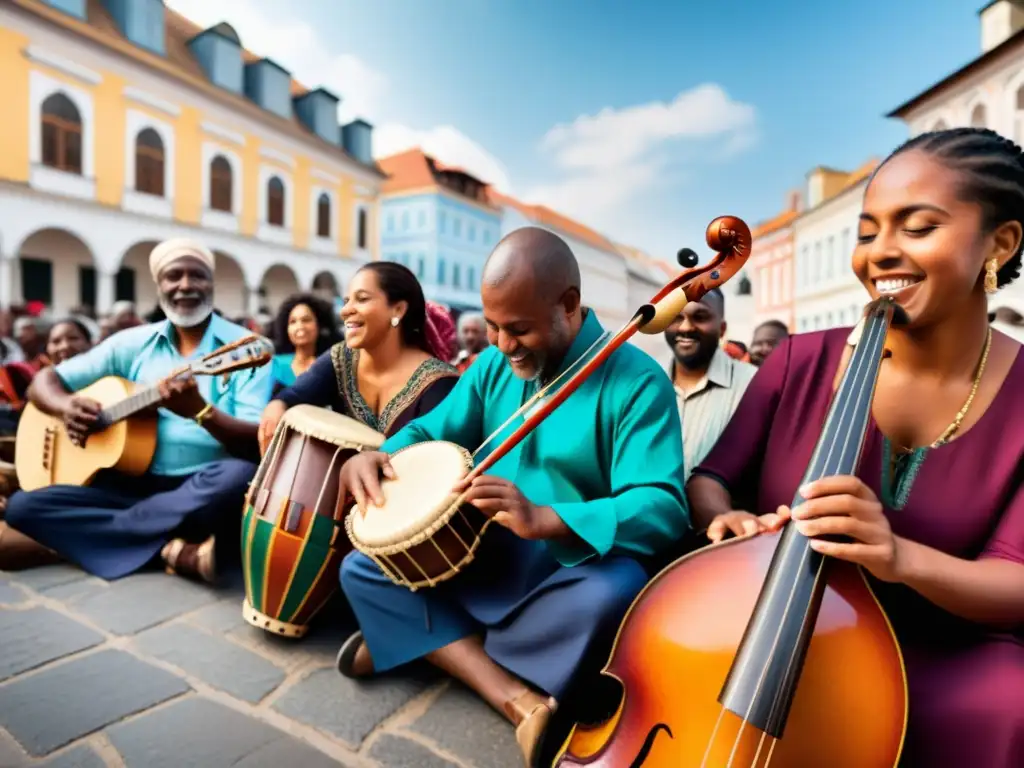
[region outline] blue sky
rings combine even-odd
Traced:
[[[324,84],[343,98],[343,115],[359,114],[375,124],[378,149],[386,152],[419,143],[449,163],[462,164],[524,200],[548,204],[613,237],[668,259],[684,244],[706,253],[702,230],[714,216],[732,212],[752,224],[781,210],[786,190],[803,185],[804,174],[818,163],[851,170],[872,155],[884,155],[906,137],[904,126],[883,114],[979,55],[978,0],[860,0],[853,2],[734,0],[657,2],[631,0],[168,0],[168,4],[204,24],[227,20],[235,26],[247,48],[274,58],[308,85]]]

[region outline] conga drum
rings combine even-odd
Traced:
[[[389,459],[397,477],[382,480],[381,487],[386,502],[380,507],[368,503],[365,516],[355,506],[345,519],[345,527],[353,546],[374,561],[391,580],[412,590],[425,586],[433,586],[455,576],[472,561],[490,519],[451,490],[472,470],[473,459],[467,450],[451,442],[435,441],[418,444],[396,451]]]
[[[247,494],[242,529],[242,560],[246,594],[242,615],[252,625],[278,635],[299,638],[306,634],[310,621],[339,587],[339,565],[352,546],[341,531],[341,518],[348,505],[339,496],[339,474],[341,465],[356,452],[378,449],[385,439],[380,433],[353,419],[319,407],[298,405],[285,412]]]

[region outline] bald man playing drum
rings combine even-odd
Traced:
[[[341,582],[361,627],[339,651],[338,670],[347,677],[362,678],[423,658],[470,686],[513,723],[526,763],[534,762],[543,735],[559,701],[565,700],[578,670],[597,671],[603,662],[622,617],[647,580],[646,561],[685,535],[690,522],[683,489],[684,466],[679,415],[671,382],[653,359],[634,346],[623,345],[517,447],[469,485],[466,499],[498,524],[487,528],[474,561],[451,581],[415,592],[393,581],[368,556],[355,551],[342,562]],[[483,351],[442,404],[383,443],[381,451],[354,456],[342,469],[341,481],[360,505],[385,503],[378,478],[395,474],[387,457],[400,449],[427,441],[449,441],[473,452],[527,400],[583,356],[604,333],[594,312],[582,306],[578,263],[565,242],[545,229],[521,228],[500,241],[487,261],[482,278],[482,300],[490,347]],[[475,456],[478,464],[500,439]]]

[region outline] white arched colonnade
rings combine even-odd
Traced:
[[[40,264],[48,261],[53,312],[63,313],[79,305],[83,294],[92,296],[97,313],[107,312],[118,294],[117,281],[134,280],[135,301],[143,312],[155,305],[156,292],[148,271],[148,254],[154,244],[170,237],[190,237],[203,243],[216,254],[215,304],[228,316],[275,308],[279,302],[297,290],[316,290],[320,295],[339,294],[362,261],[299,251],[220,231],[185,226],[172,221],[147,218],[72,200],[39,195],[28,190],[0,190],[0,309],[23,300],[23,280],[42,280],[47,272]]]

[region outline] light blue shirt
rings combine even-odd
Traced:
[[[78,391],[107,376],[115,376],[143,384],[155,383],[187,363],[198,359],[224,345],[251,334],[248,330],[214,314],[197,350],[190,358],[183,358],[174,345],[172,327],[169,320],[121,331],[84,353],[69,359],[55,367],[55,371],[69,391]],[[158,412],[157,447],[149,470],[153,475],[178,476],[194,473],[207,463],[230,457],[223,445],[192,419],[181,417],[161,408]],[[235,371],[224,383],[224,376],[198,376],[198,389],[206,401],[222,412],[240,420],[257,423],[271,396],[273,386],[272,365],[264,365],[258,368]]]

